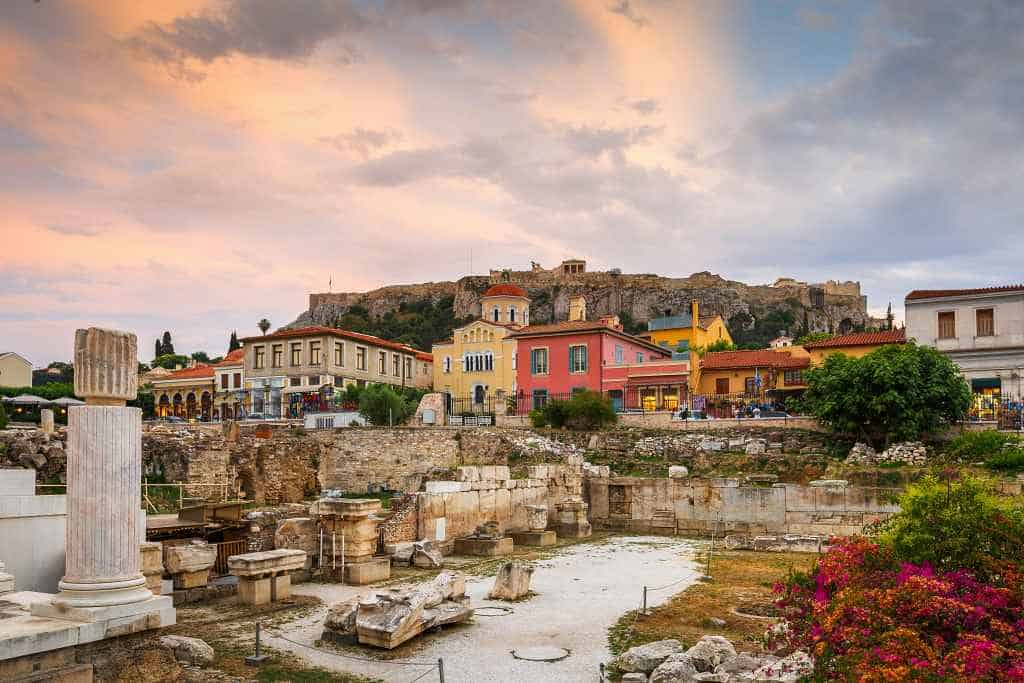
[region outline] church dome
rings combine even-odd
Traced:
[[[491,297],[506,296],[515,297],[528,298],[527,292],[522,288],[517,285],[510,283],[501,283],[492,286],[483,293],[483,298]]]

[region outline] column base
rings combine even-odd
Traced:
[[[175,621],[175,614],[170,596],[157,596],[142,588],[149,595],[145,600],[127,604],[118,604],[103,606],[79,607],[58,603],[59,595],[50,600],[33,603],[30,608],[32,616],[88,623],[116,621],[112,625],[122,622],[129,623],[147,615],[159,615],[156,622],[149,624],[146,620],[138,622],[141,628],[133,628],[130,632],[163,626],[173,625]]]
[[[153,597],[153,593],[147,588],[145,577],[140,574],[139,577],[122,581],[97,583],[79,583],[60,580],[58,587],[60,592],[54,597],[53,604],[59,608],[78,608],[105,607],[131,604],[144,601]]]

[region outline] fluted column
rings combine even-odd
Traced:
[[[139,547],[144,535],[140,522],[141,478],[141,410],[124,406],[125,401],[136,396],[137,350],[135,334],[90,328],[76,332],[75,349],[75,389],[87,404],[69,408],[67,455],[67,483],[66,572],[59,584],[60,592],[53,603],[70,607],[97,607],[134,603],[152,598],[141,572]]]

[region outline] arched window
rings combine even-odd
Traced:
[[[499,307],[495,306],[492,311],[492,318],[493,322],[499,322],[500,318],[500,312]]]
[[[524,307],[522,319],[523,319],[523,325],[525,326],[529,325],[529,309],[528,307]]]
[[[516,308],[514,305],[509,307],[509,322],[513,324],[516,322]]]
[[[489,371],[493,371],[493,355],[491,351],[487,351],[484,356],[484,370]]]

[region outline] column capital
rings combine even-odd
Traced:
[[[92,327],[76,330],[74,350],[74,379],[75,393],[91,405],[123,406],[125,402],[136,398],[138,377],[137,342],[136,335],[128,332]]]

